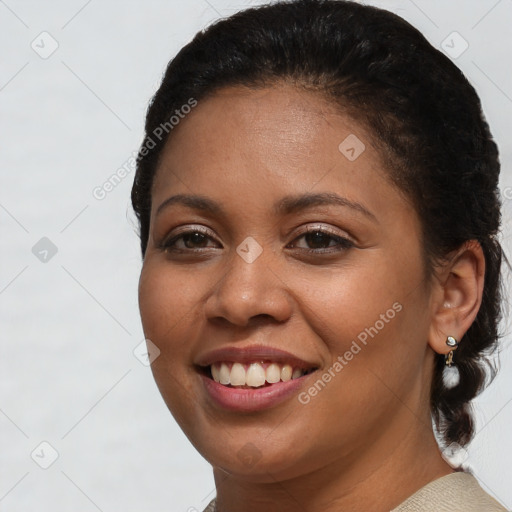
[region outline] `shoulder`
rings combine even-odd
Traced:
[[[465,472],[456,472],[435,480],[424,486],[391,512],[509,512],[501,504],[483,490],[474,476]]]

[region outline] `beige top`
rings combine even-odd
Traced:
[[[435,480],[420,489],[390,512],[509,512],[482,489],[475,477],[468,473],[462,472],[455,472]],[[214,498],[203,512],[216,512]]]

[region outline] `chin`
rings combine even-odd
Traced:
[[[244,481],[255,483],[273,483],[294,478],[313,470],[313,459],[305,453],[297,453],[297,443],[292,443],[279,449],[273,444],[268,444],[267,448],[259,448],[264,444],[260,441],[251,441],[249,436],[243,436],[243,440],[233,436],[226,435],[221,441],[212,445],[210,441],[204,440],[200,443],[193,443],[199,452],[214,468]]]

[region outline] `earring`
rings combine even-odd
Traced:
[[[452,349],[445,357],[445,367],[443,373],[443,380],[445,387],[450,388],[457,386],[460,381],[460,374],[458,368],[454,366],[453,360],[454,350],[456,350],[459,344],[457,340],[452,336],[448,336],[446,342],[447,345]]]

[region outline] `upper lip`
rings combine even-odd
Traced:
[[[251,345],[243,347],[232,346],[214,350],[200,356],[194,361],[197,365],[205,367],[218,362],[233,362],[248,363],[260,361],[269,361],[284,364],[289,364],[293,367],[308,369],[319,367],[315,363],[309,362],[298,357],[286,351],[268,346],[258,345]]]

